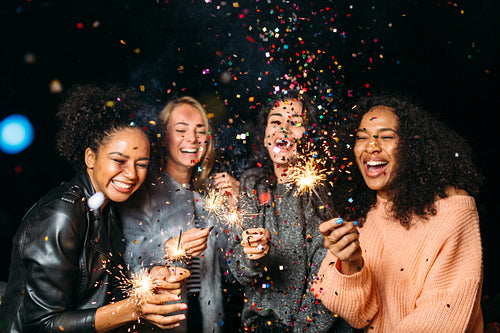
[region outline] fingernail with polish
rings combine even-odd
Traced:
[[[357,221],[353,221],[353,224],[356,226],[358,226],[358,222]]]
[[[337,218],[336,223],[338,224],[342,224],[343,223],[343,219],[341,218]]]

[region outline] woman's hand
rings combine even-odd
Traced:
[[[201,255],[207,247],[207,241],[209,234],[213,227],[210,227],[202,229],[194,228],[189,229],[181,235],[181,241],[180,246],[185,250],[187,255],[194,257]],[[174,249],[177,247],[179,237],[169,239],[165,244],[166,249]]]
[[[107,332],[130,322],[137,321],[142,317],[162,329],[171,329],[180,326],[180,321],[187,319],[185,314],[171,314],[174,312],[182,311],[187,309],[186,303],[179,303],[181,289],[184,282],[189,277],[190,273],[187,269],[182,268],[164,267],[158,266],[153,268],[149,274],[152,279],[154,286],[151,291],[139,294],[133,294],[129,297],[123,300],[98,308],[96,313],[95,322],[95,329],[97,333]]]
[[[244,247],[244,251],[249,259],[253,260],[257,260],[263,257],[268,253],[269,249],[270,233],[267,229],[261,228],[251,228],[246,230],[242,234],[242,240],[240,244]]]
[[[163,266],[154,266],[150,273],[154,280],[156,285],[155,292],[158,294],[162,294],[169,293],[173,295],[180,295],[181,293],[182,287],[190,275],[190,271],[184,268],[171,266],[167,267]]]
[[[213,177],[213,185],[226,199],[227,204],[231,210],[236,207],[238,201],[239,193],[240,182],[226,172],[222,172],[220,173],[215,173]]]
[[[323,234],[325,247],[328,248],[331,253],[341,261],[341,265],[340,269],[343,274],[350,275],[359,271],[363,264],[362,254],[359,239],[359,233],[357,229],[357,222],[344,222],[341,218],[337,218],[326,221],[320,224],[319,231]]]
[[[174,312],[186,310],[188,306],[184,303],[170,303],[172,302],[180,302],[180,295],[175,295],[167,292],[167,293],[149,295],[143,298],[137,305],[137,315],[139,318],[143,318],[162,329],[171,329],[180,326],[180,321],[185,320],[187,315],[183,314],[168,315]]]

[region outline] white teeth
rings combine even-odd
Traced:
[[[181,149],[181,152],[186,153],[195,153],[199,150],[197,149]]]
[[[126,189],[128,189],[132,187],[132,184],[129,184],[115,180],[113,180],[113,182],[116,186]]]
[[[366,162],[368,164],[366,165],[373,166],[384,165],[388,163],[384,161],[373,161],[371,160]]]

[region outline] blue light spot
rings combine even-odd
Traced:
[[[0,123],[0,150],[8,154],[15,154],[19,153],[29,146],[33,142],[34,134],[33,127],[29,120],[25,116],[18,114],[13,114],[3,119]]]

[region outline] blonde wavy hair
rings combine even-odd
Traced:
[[[208,185],[208,178],[212,170],[215,158],[215,152],[213,140],[213,133],[209,123],[205,108],[195,99],[189,96],[182,96],[184,97],[177,98],[168,102],[161,112],[159,116],[164,134],[165,134],[172,112],[176,107],[183,104],[187,104],[192,106],[198,110],[202,116],[203,122],[208,132],[208,137],[207,148],[204,155],[200,160],[193,168],[190,184],[191,184],[191,190],[196,191],[204,191]],[[164,147],[168,147],[166,140],[167,136],[163,135],[162,144]],[[161,161],[163,169],[165,166],[165,161],[168,157],[168,153]],[[201,169],[201,172],[197,171]]]

